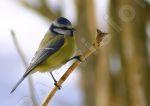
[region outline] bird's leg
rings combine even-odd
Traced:
[[[51,71],[50,73],[54,81],[54,85],[58,87],[59,91],[61,88],[62,87],[57,84],[57,81],[53,75]]]
[[[74,59],[76,59],[81,62],[83,61],[80,59],[80,56],[82,55],[79,55],[75,56],[67,60],[66,62],[68,62]]]

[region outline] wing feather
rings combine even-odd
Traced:
[[[29,67],[27,69],[26,73],[23,75],[26,76],[26,74],[30,73],[30,71],[32,71],[35,67],[41,63],[51,55],[54,53],[63,46],[64,42],[64,37],[54,37],[50,42],[47,46],[46,44],[46,48],[45,46],[43,50],[42,48],[40,51],[40,49],[36,52],[35,56],[32,60]]]
[[[19,85],[27,76],[28,75],[29,75],[34,68],[46,59],[51,55],[54,53],[63,46],[64,42],[64,37],[56,37],[58,36],[55,37],[52,39],[50,41],[44,48],[40,50],[39,48],[38,50],[35,55],[35,56],[32,60],[32,61],[27,69],[27,70],[21,78],[16,84],[13,88],[10,93],[13,93],[15,90]]]

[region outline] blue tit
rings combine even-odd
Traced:
[[[13,88],[11,91],[11,93],[14,92],[14,91],[25,78],[29,75],[33,73],[38,71],[41,72],[51,72],[56,69],[60,68],[63,64],[65,64],[67,60],[69,60],[72,55],[74,54],[75,50],[75,38],[73,34],[74,30],[74,29],[72,26],[71,22],[67,19],[63,17],[59,17],[52,23],[49,29],[42,40],[37,51],[36,51],[35,55],[32,60],[30,64],[27,68],[25,73],[24,74],[21,78]]]

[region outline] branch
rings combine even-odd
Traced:
[[[14,44],[18,52],[18,53],[20,56],[25,67],[27,67],[28,63],[24,54],[22,50],[21,51],[21,47],[20,47],[18,42],[16,36],[15,32],[12,30],[11,29],[11,33],[13,40]],[[29,89],[33,103],[34,106],[37,106],[37,102],[35,97],[36,97],[34,93],[34,89],[32,79],[29,75],[28,79]]]
[[[22,60],[25,67],[27,67],[27,63],[28,64],[24,54],[20,47],[18,42],[16,36],[15,32],[12,30],[11,29],[11,33],[15,47],[16,47],[17,51],[19,54]]]
[[[26,7],[30,9],[35,11],[36,12],[49,19],[49,20],[53,20],[57,18],[56,17],[60,16],[61,12],[60,14],[60,10],[53,12],[47,4],[47,0],[39,0],[37,1],[41,4],[38,6],[31,4],[26,0],[20,0],[19,2],[25,6]]]
[[[54,86],[54,88],[50,91],[48,95],[43,102],[41,106],[47,106],[49,102],[52,98],[56,92],[59,88],[59,86],[61,86],[64,82],[75,69],[76,68],[80,65],[81,61],[76,60],[69,68],[59,80],[57,84],[58,84],[58,86]],[[100,45],[101,42],[103,38],[107,33],[104,33],[97,29],[97,33],[96,42],[86,51],[81,55],[80,59],[83,61],[95,52]]]

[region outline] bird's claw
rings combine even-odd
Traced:
[[[59,91],[61,88],[62,87],[58,85],[57,81],[53,84],[57,87],[58,87]]]
[[[67,60],[66,62],[68,62],[74,59],[76,59],[81,62],[82,62],[81,57],[81,55],[76,55],[78,56],[75,56]]]
[[[74,58],[81,62],[82,62],[81,57],[81,55],[77,55],[79,56],[75,56]]]

